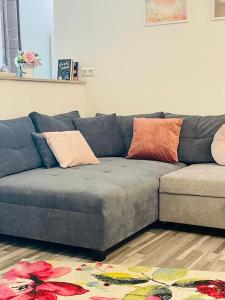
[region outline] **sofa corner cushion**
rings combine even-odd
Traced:
[[[178,151],[179,157],[179,161],[190,164],[195,163],[210,163],[214,162],[211,152],[211,146],[214,136],[218,130],[225,122],[225,115],[211,116],[184,115],[183,115],[166,113],[164,118],[183,118],[184,122],[182,127],[179,146]]]
[[[225,168],[214,163],[206,163],[204,164],[194,164],[182,169],[163,176],[161,177],[160,182],[160,193],[168,194],[185,195],[192,195],[197,196],[208,197],[225,198]]]
[[[36,148],[31,135],[35,130],[31,121],[29,117],[22,117],[16,119],[0,121],[0,177],[2,177],[27,170],[34,169],[38,168],[42,166],[42,162],[38,152]]]
[[[73,119],[77,118],[81,118],[78,111],[72,111],[67,113],[51,116],[35,112],[30,113],[29,116],[31,119],[37,132],[40,133],[45,132],[64,131],[68,131],[75,130]]]
[[[36,146],[43,163],[46,168],[51,168],[55,167],[59,165],[53,153],[48,145],[46,138],[44,137],[42,133],[32,133],[32,137]]]
[[[126,151],[125,149],[126,154],[128,153],[131,143],[133,135],[133,122],[134,118],[164,118],[164,112],[154,112],[156,113],[142,114],[133,115],[125,116],[117,116],[118,123],[120,128],[120,130],[125,146]],[[100,116],[104,114],[97,113],[96,116]]]
[[[120,131],[117,119],[116,114],[107,115],[89,118],[80,118],[74,119],[74,123],[77,130],[79,130],[86,140],[94,153],[98,157],[121,156],[125,151],[123,140]]]

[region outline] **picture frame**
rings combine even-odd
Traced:
[[[72,80],[73,74],[73,60],[71,59],[59,59],[58,61],[58,65],[57,80]]]
[[[145,26],[166,25],[171,24],[182,23],[186,23],[189,21],[188,18],[188,0],[145,0]]]
[[[225,20],[225,0],[211,0],[211,6],[212,4],[211,11],[211,19],[215,21],[221,20]]]
[[[76,81],[77,80],[79,79],[79,62],[73,62],[73,66],[72,70],[73,68],[72,80]]]

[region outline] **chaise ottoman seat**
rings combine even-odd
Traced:
[[[163,176],[160,180],[160,221],[188,224],[225,229],[225,167],[212,163],[208,164],[196,164]]]
[[[158,200],[159,178],[165,174],[186,166],[182,164],[170,164],[152,161],[130,160],[123,158],[102,158],[100,165],[84,166],[66,169],[57,168],[47,169],[40,168],[0,178],[0,233],[82,247],[100,251],[105,251],[158,219]]]

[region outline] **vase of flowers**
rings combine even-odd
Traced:
[[[39,66],[41,65],[41,60],[38,54],[32,51],[28,51],[24,52],[25,51],[20,51],[16,57],[15,59],[15,63],[18,69],[18,71],[17,73],[19,77],[28,78],[33,78],[34,76],[34,69]]]

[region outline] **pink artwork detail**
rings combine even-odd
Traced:
[[[146,24],[153,24],[151,25],[157,24],[181,22],[187,21],[187,0],[146,0]]]

